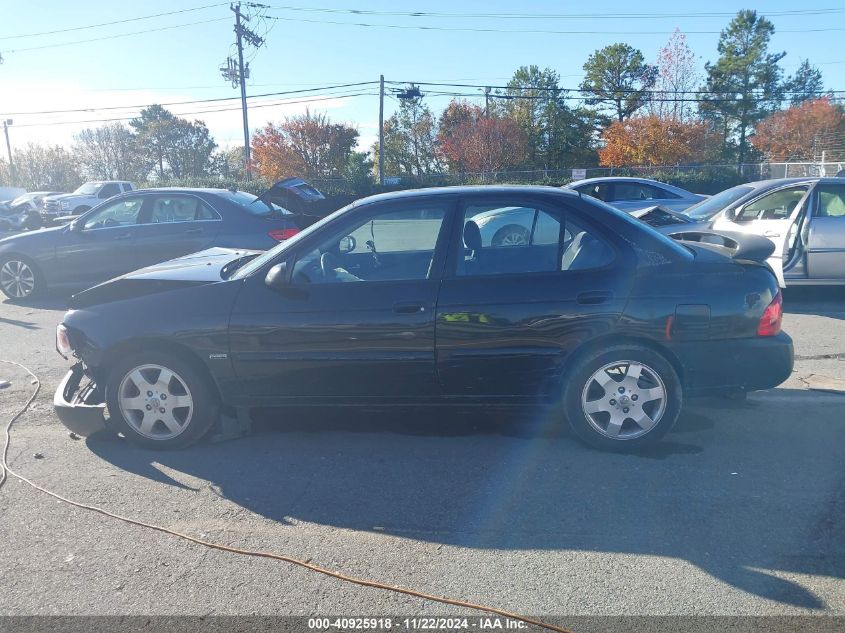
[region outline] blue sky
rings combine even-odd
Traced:
[[[329,0],[262,0],[276,7],[266,12],[281,19],[252,25],[262,34],[270,26],[265,45],[252,56],[248,94],[316,88],[333,84],[374,81],[383,73],[387,80],[502,84],[521,65],[533,64],[558,70],[563,87],[580,84],[583,63],[593,50],[620,40],[639,48],[652,63],[676,27],[686,34],[703,70],[705,61],[715,59],[718,33],[731,19],[724,16],[538,18],[422,17],[319,12],[319,8],[404,12],[556,14],[582,15],[733,13],[742,8],[753,8],[772,19],[777,29],[771,49],[788,53],[781,65],[788,74],[806,57],[822,70],[827,89],[845,89],[845,52],[840,51],[845,31],[845,14],[772,15],[784,11],[843,8],[829,0],[810,0],[808,5],[776,0],[751,4],[716,0],[706,3],[670,3],[647,0],[597,3],[540,1],[502,2],[421,0],[400,2]],[[5,60],[0,67],[0,117],[15,119],[12,134],[14,145],[30,141],[68,144],[79,129],[93,124],[38,126],[33,124],[131,116],[136,109],[27,115],[21,112],[124,106],[238,96],[238,92],[220,77],[218,67],[230,53],[233,40],[232,15],[227,5],[109,26],[34,37],[13,36],[88,25],[213,4],[213,0],[149,0],[143,3],[106,1],[0,0],[0,49]],[[347,98],[318,91],[306,96],[326,98],[307,105],[358,127],[364,146],[369,146],[377,132],[378,102],[376,85],[347,90],[369,94]],[[185,115],[206,120],[220,146],[237,145],[242,139],[240,110]],[[306,108],[303,95],[287,97],[288,103],[250,110],[250,127],[255,128]],[[573,33],[466,32],[354,26],[355,21],[399,27],[426,26],[450,29],[553,30]],[[206,23],[89,43],[30,50],[23,49],[190,23]],[[178,113],[234,107],[234,101],[170,107]],[[432,97],[427,100],[437,113],[446,105],[449,97]],[[398,106],[396,99],[386,100],[386,116]],[[256,99],[255,103],[279,103],[280,98]]]

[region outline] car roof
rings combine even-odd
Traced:
[[[562,189],[558,187],[535,185],[462,185],[413,189],[377,194],[358,200],[355,204],[366,202],[378,202],[382,201],[411,199],[419,197],[433,197],[453,195],[464,196],[524,193],[539,195],[553,195],[575,199],[579,198],[580,194],[575,191]]]

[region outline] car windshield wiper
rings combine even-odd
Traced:
[[[221,270],[221,278],[225,280],[230,278],[235,272],[245,264],[260,255],[260,253],[254,253],[237,258],[226,264]]]

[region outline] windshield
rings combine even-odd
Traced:
[[[95,195],[98,191],[101,185],[100,183],[94,182],[88,182],[90,183],[85,183],[76,189],[73,193],[83,195]]]
[[[246,211],[254,215],[265,216],[273,214],[290,214],[291,212],[279,205],[261,200],[256,196],[250,193],[242,191],[228,191],[220,195],[240,207]]]
[[[709,219],[728,206],[754,190],[753,187],[746,185],[739,185],[721,192],[690,207],[685,211],[686,215],[697,220],[705,220]]]
[[[354,203],[338,210],[313,224],[271,249],[251,261],[235,271],[231,278],[234,279],[240,279],[248,276],[274,259],[289,248],[293,247],[300,241],[314,232],[354,205]]]

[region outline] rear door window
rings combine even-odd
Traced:
[[[470,205],[464,208],[462,219],[463,225],[462,248],[459,254],[456,271],[458,276],[476,276],[581,270],[606,266],[614,259],[614,251],[601,237],[575,222],[566,220],[563,215],[555,211],[528,206],[490,205]]]

